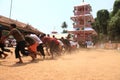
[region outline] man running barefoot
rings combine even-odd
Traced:
[[[10,31],[8,35],[4,37],[4,39],[11,35],[13,35],[13,36],[16,40],[17,44],[15,48],[15,57],[20,60],[16,63],[23,63],[23,60],[21,59],[20,52],[24,55],[27,55],[25,56],[29,55],[28,51],[27,53],[25,49],[26,45],[25,39],[22,33],[16,28],[16,24],[10,24]],[[34,58],[34,57],[30,55],[32,58],[33,60]]]

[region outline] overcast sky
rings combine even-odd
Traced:
[[[45,33],[52,33],[50,32],[54,30],[61,34],[62,30],[61,26],[64,21],[68,24],[68,30],[72,30],[73,28],[72,23],[73,23],[70,17],[75,15],[73,14],[74,6],[80,5],[82,2],[82,0],[12,0],[12,7],[11,18],[27,24],[29,24],[36,28],[37,29]],[[85,2],[90,4],[92,8],[92,13],[93,17],[96,17],[96,12],[101,9],[108,9],[106,10],[111,11],[113,7],[114,1],[116,0],[85,0]],[[0,0],[0,15],[2,15],[8,17],[10,16],[10,4],[11,0]]]

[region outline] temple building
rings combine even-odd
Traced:
[[[90,4],[84,2],[84,0],[83,1],[80,5],[76,6],[74,6],[74,11],[73,9],[74,14],[75,15],[70,18],[73,22],[73,29],[75,30],[71,31],[69,31],[67,32],[74,35],[73,39],[78,41],[82,41],[91,40],[91,36],[97,33],[93,30],[95,29],[92,29],[91,23],[94,22],[93,16],[92,16],[91,12],[92,10]]]

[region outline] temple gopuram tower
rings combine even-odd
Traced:
[[[71,17],[72,22],[73,20],[73,25],[74,31],[68,31],[68,33],[74,34],[74,40],[81,41],[91,40],[91,35],[96,32],[92,29],[91,23],[94,22],[93,16],[91,14],[92,9],[91,8],[90,4],[85,3],[84,0],[83,1],[80,5],[76,6],[74,6],[74,11],[73,9],[74,14],[75,15]]]

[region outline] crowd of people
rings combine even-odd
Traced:
[[[3,36],[2,33],[2,29],[0,32],[0,49],[1,47],[0,55],[1,59],[3,57],[4,59],[9,55],[4,52],[7,51],[5,52],[15,53],[15,58],[19,59],[18,60],[17,64],[18,63],[23,63],[23,61],[21,57],[22,56],[30,56],[32,59],[33,62],[36,58],[38,54],[39,55],[43,57],[44,60],[46,56],[47,55],[48,55],[52,57],[53,59],[55,54],[60,55],[62,55],[60,54],[64,51],[68,51],[70,52],[72,47],[74,46],[75,47],[77,46],[77,42],[76,44],[71,41],[67,40],[69,39],[64,39],[62,36],[61,39],[57,39],[54,35],[51,37],[50,36],[45,34],[39,35],[34,34],[27,32],[23,32],[25,33],[20,32],[16,27],[17,27],[16,24],[10,24],[9,30],[10,30],[8,34]],[[5,48],[5,43],[6,39],[11,35],[12,35],[16,41],[15,51],[13,52],[10,50]]]
[[[4,52],[8,52],[12,54],[13,52],[9,49],[5,48],[6,44],[5,46],[4,41],[0,40],[0,50],[1,48],[0,54],[0,58],[6,59],[5,58],[9,55]],[[4,30],[0,29],[0,38],[1,40],[3,36],[2,33],[2,31]]]

